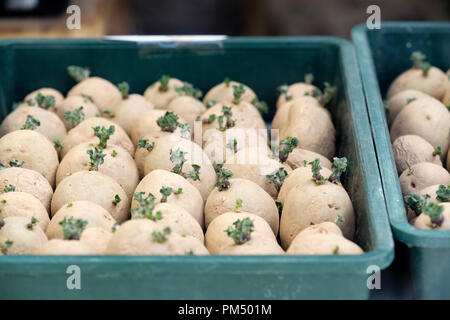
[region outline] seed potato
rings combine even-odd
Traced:
[[[276,105],[277,111],[283,105],[291,100],[306,96],[304,95],[307,94],[311,94],[316,90],[318,90],[318,88],[311,84],[303,82],[299,82],[290,85],[287,90],[288,94],[291,98],[289,100],[287,99],[285,94],[281,94],[278,99]]]
[[[331,233],[323,234],[325,233],[319,233],[314,235],[302,236],[299,234],[294,238],[286,253],[296,255],[356,255],[365,253],[358,245],[342,236]]]
[[[413,193],[417,193],[424,188],[432,185],[439,184],[450,185],[450,175],[448,171],[444,168],[442,166],[427,162],[422,162],[424,163],[419,163],[403,171],[399,178],[400,184],[402,191],[403,195],[407,195]]]
[[[146,100],[153,104],[156,109],[166,109],[168,105],[171,101],[179,96],[179,93],[175,89],[183,86],[183,82],[181,80],[174,78],[169,79],[167,85],[167,89],[163,89],[165,86],[161,87],[161,81],[158,81],[149,86],[144,92],[144,96]]]
[[[204,97],[203,101],[205,104],[210,101],[231,103],[234,98],[234,86],[240,86],[241,83],[234,81],[225,81],[218,84],[209,90]],[[252,89],[247,86],[243,84],[244,89],[244,93],[241,95],[240,100],[242,101],[246,101],[250,103],[256,98],[256,95]]]
[[[93,255],[97,254],[96,250],[85,243],[78,240],[72,240],[52,239],[47,242],[42,246],[33,252],[36,255],[73,255],[80,256],[89,255]]]
[[[105,254],[107,246],[112,237],[112,232],[106,230],[100,227],[89,227],[83,231],[80,238],[80,242],[84,243],[95,251],[95,254],[101,255]]]
[[[65,119],[66,112],[73,111],[82,107],[83,119],[93,118],[99,116],[100,112],[95,104],[86,97],[80,96],[70,96],[63,100],[57,108],[56,106],[56,113],[63,122],[67,130],[71,130],[74,126],[71,121]]]
[[[436,227],[432,227],[432,222],[429,216],[423,213],[421,214],[415,219],[414,224],[415,227],[420,229],[429,230],[450,230],[450,203],[440,203],[440,205],[444,207],[442,213],[441,213],[443,218],[442,223],[441,225]]]
[[[436,193],[441,185],[439,184],[435,184],[437,185],[433,185],[426,187],[419,192],[420,195],[429,195],[430,197],[428,201],[438,203],[443,202],[445,201],[440,201],[437,199],[437,195]]]
[[[305,162],[307,166],[308,164],[316,159],[319,159],[322,166],[327,169],[331,170],[332,165],[331,161],[326,158],[320,154],[315,152],[300,148],[295,148],[289,155],[285,163],[290,166],[293,170],[300,167],[305,167]]]
[[[149,102],[142,96],[138,94],[130,94],[126,99],[122,99],[118,104],[114,106],[112,111],[115,116],[110,120],[116,123],[122,128],[123,128],[128,135],[131,135],[132,130],[136,121],[144,114],[148,111],[153,110],[153,105]]]
[[[301,96],[290,100],[284,103],[278,108],[272,121],[271,129],[280,129],[280,130],[284,127],[288,125],[289,116],[291,108],[296,108],[303,105],[314,107],[324,108],[319,104],[317,99],[313,97],[309,96]]]
[[[183,119],[185,119],[186,123],[193,127],[194,127],[194,123],[196,118],[206,112],[206,108],[204,104],[200,101],[190,96],[180,96],[173,99],[168,105],[166,110],[171,111],[178,115]]]
[[[390,98],[387,102],[388,108],[386,116],[389,128],[393,123],[396,117],[400,112],[403,108],[411,102],[418,99],[425,98],[430,96],[420,91],[413,89],[407,89],[397,93]]]
[[[53,96],[55,101],[55,106],[49,108],[49,111],[53,111],[56,109],[55,108],[59,107],[61,103],[64,99],[64,97],[61,93],[61,92],[53,88],[45,88],[45,87],[36,90],[28,94],[27,94],[23,100],[25,102],[28,100],[32,99],[32,100],[36,98],[36,97],[39,93],[44,96]]]

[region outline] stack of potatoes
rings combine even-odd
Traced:
[[[450,230],[450,207],[448,202],[450,193],[450,154],[449,149],[450,127],[450,70],[446,73],[424,61],[426,56],[419,52],[412,52],[411,59],[413,63],[412,68],[404,72],[395,79],[388,89],[386,105],[387,122],[390,128],[390,134],[396,166],[398,171],[401,189],[408,209],[408,221],[418,228],[432,230]]]
[[[324,93],[311,84],[312,78],[307,76],[305,82],[282,86],[272,127],[280,130],[272,133],[270,146],[266,125],[261,115],[267,107],[248,86],[228,79],[212,88],[201,101],[202,93],[191,84],[165,75],[146,89],[143,95],[129,93],[129,85],[125,82],[115,85],[103,78],[90,76],[89,69],[70,65],[68,74],[78,83],[64,96],[53,88],[41,88],[31,93],[5,118],[0,127],[0,254],[77,255],[200,255],[214,254],[237,255],[302,254],[359,254],[364,252],[351,240],[355,232],[355,216],[350,198],[340,182],[340,176],[346,171],[346,158],[333,158],[335,151],[335,129],[325,105],[332,99],[333,88],[326,84]]]

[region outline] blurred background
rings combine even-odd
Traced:
[[[73,1],[55,0],[0,0],[0,38],[11,37],[100,37],[105,35],[142,34],[216,34],[257,36],[266,35],[331,35],[349,38],[351,27],[359,23],[365,22],[368,16],[366,10],[369,5],[376,4],[381,8],[381,21],[395,20],[412,21],[450,21],[450,0],[392,0],[388,1],[360,0],[207,0],[80,0]],[[67,7],[72,4],[78,5],[81,10],[81,29],[77,30],[66,29]]]

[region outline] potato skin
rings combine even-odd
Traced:
[[[179,115],[183,119],[192,127],[194,127],[194,122],[197,117],[202,115],[207,110],[204,104],[200,101],[190,96],[179,96],[172,100],[167,107],[167,110]]]
[[[280,234],[281,244],[283,248],[287,249],[290,245],[292,241],[298,233],[311,225],[321,223],[326,221],[331,222],[335,221],[338,215],[343,217],[345,221],[338,223],[345,237],[349,239],[353,238],[355,231],[355,216],[350,198],[343,187],[332,183],[326,182],[325,184],[313,186],[298,186],[292,189],[288,194],[283,205],[283,207],[280,224]]]
[[[428,97],[430,96],[425,93],[414,89],[407,89],[397,93],[390,98],[387,102],[388,106],[388,109],[386,117],[387,118],[388,126],[390,127],[399,113],[408,103],[408,99],[418,99]]]
[[[411,171],[407,169],[403,171],[399,178],[400,184],[402,191],[403,195],[407,195],[411,193],[417,193],[424,188],[432,185],[439,184],[450,185],[450,175],[446,169],[441,166],[431,163],[427,162],[423,162],[415,165],[411,167]]]
[[[10,113],[3,121],[0,127],[0,136],[4,136],[8,133],[21,129],[25,123],[28,115],[31,115],[40,121],[40,125],[34,130],[40,133],[47,137],[52,142],[58,140],[62,141],[66,134],[66,129],[64,124],[54,112],[48,111],[39,107],[31,107],[23,104]]]
[[[395,141],[399,136],[406,135],[418,135],[426,140],[435,148],[441,146],[443,154],[447,154],[449,142],[450,114],[445,106],[439,101],[433,98],[429,97],[427,98],[421,98],[410,103],[405,107],[402,110],[395,119],[390,131],[391,141]]]
[[[305,166],[304,161],[306,161],[307,165],[311,162],[318,158],[320,160],[321,166],[330,170],[332,169],[332,164],[330,160],[318,153],[308,150],[300,148],[295,148],[289,155],[285,163],[290,166],[293,170],[297,168]]]
[[[388,90],[387,94],[387,98],[389,99],[399,92],[408,89],[415,89],[423,92],[439,100],[441,100],[444,96],[448,80],[447,76],[439,69],[435,67],[431,67],[428,72],[427,76],[423,76],[423,71],[420,69],[410,69],[406,71],[401,74],[393,81]]]
[[[341,230],[337,225],[336,223],[327,221],[318,224],[312,225],[302,230],[294,239],[290,247],[291,247],[294,242],[295,241],[299,241],[299,239],[303,237],[307,237],[311,235],[323,234],[327,235],[330,234],[334,234],[339,236],[343,236],[343,234]]]
[[[109,145],[117,145],[126,150],[133,158],[135,150],[134,146],[127,134],[120,126],[113,122],[103,118],[96,117],[86,119],[69,131],[67,135],[62,142],[63,146],[61,153],[61,157],[63,157],[74,147],[82,143],[87,142],[97,145],[99,140],[94,133],[93,127],[99,126],[103,126],[108,129],[111,125],[115,127],[115,131],[113,135],[111,135],[107,143]]]
[[[23,192],[8,192],[0,194],[0,207],[1,217],[4,218],[16,216],[24,217],[30,220],[33,216],[39,220],[38,226],[39,225],[43,231],[45,231],[50,221],[48,212],[40,200],[31,194]]]
[[[152,171],[143,178],[136,188],[134,192],[145,192],[146,196],[150,193],[154,195],[156,199],[155,202],[159,203],[162,197],[160,190],[163,186],[168,187],[172,187],[174,191],[182,187],[182,193],[178,195],[171,194],[167,199],[167,203],[179,206],[189,212],[202,227],[204,226],[203,199],[198,189],[181,176],[172,172],[165,170],[157,169]],[[138,206],[138,202],[133,199],[131,205],[132,209]]]
[[[116,86],[109,81],[105,79],[98,77],[91,77],[81,81],[73,87],[71,89],[67,94],[67,97],[74,96],[80,96],[83,94],[89,96],[93,99],[94,103],[102,114],[105,110],[109,110],[120,101],[122,97],[120,92]]]
[[[156,109],[166,109],[168,104],[174,99],[178,97],[179,93],[174,89],[183,86],[183,82],[180,80],[175,78],[171,78],[168,83],[168,87],[167,91],[159,91],[160,86],[160,82],[158,81],[150,85],[144,92],[144,96],[146,100],[153,104]]]
[[[4,187],[8,185],[15,185],[15,192],[21,192],[28,193],[40,200],[48,212],[50,212],[50,205],[53,194],[53,190],[47,179],[38,172],[33,170],[22,168],[13,167],[0,170],[0,194],[4,194]]]
[[[36,131],[28,130],[18,130],[7,134],[0,138],[0,163],[8,163],[15,160],[24,161],[23,168],[34,170],[43,175],[49,182],[51,186],[54,186],[56,171],[59,164],[58,155],[52,143],[44,136]]]
[[[38,255],[93,255],[97,254],[95,250],[83,242],[76,240],[70,240],[52,239],[36,250],[35,250],[33,254]]]
[[[4,226],[0,228],[0,243],[3,244],[8,240],[13,241],[12,246],[8,250],[8,255],[17,255],[30,254],[43,245],[48,241],[42,229],[38,226],[34,226],[32,230],[28,229],[27,226],[31,220],[30,218],[15,216],[11,216],[4,219]]]
[[[98,171],[114,179],[124,190],[130,199],[139,181],[139,174],[134,160],[127,151],[119,146],[108,144],[107,148],[103,149],[103,153],[107,155],[104,158],[104,163],[99,166]],[[83,143],[71,149],[62,160],[58,168],[56,175],[56,185],[58,186],[62,180],[76,172],[85,170],[89,170],[90,156],[86,153],[89,149],[93,150],[95,148],[89,144],[91,143]]]
[[[64,205],[54,214],[47,228],[46,233],[48,239],[52,239],[56,238],[60,239],[64,239],[63,230],[59,223],[66,218],[82,219],[88,222],[86,229],[93,227],[98,227],[110,232],[116,222],[109,212],[99,205],[89,201],[75,201]]]
[[[45,96],[53,96],[55,100],[55,107],[51,107],[47,110],[54,112],[56,107],[57,109],[58,107],[64,99],[64,97],[61,93],[61,92],[53,88],[48,88],[45,87],[38,89],[28,94],[27,94],[23,100],[25,102],[30,99],[35,99],[36,95],[40,93]]]
[[[175,135],[159,138],[152,151],[145,157],[144,172],[146,175],[156,169],[163,169],[168,171],[172,170],[174,166],[170,159],[170,149],[175,150],[179,149],[186,152],[185,157],[186,161],[183,166],[182,171],[184,173],[193,170],[192,164],[197,164],[201,166],[200,171],[200,180],[195,181],[190,178],[186,180],[197,188],[205,201],[212,190],[217,180],[215,171],[208,157],[198,145],[191,141],[187,140]]]
[[[242,207],[240,211],[252,213],[261,217],[269,223],[274,234],[277,235],[279,226],[279,216],[277,207],[271,196],[255,183],[249,180],[236,178],[237,179],[229,179],[230,186],[227,190],[220,191],[216,188],[209,194],[205,207],[205,223],[207,227],[216,217],[224,213],[231,212],[235,210],[237,198],[242,200]]]
[[[443,220],[442,225],[436,228],[431,228],[430,226],[431,222],[430,217],[426,215],[423,213],[418,216],[415,220],[413,224],[416,228],[427,230],[450,230],[450,203],[440,203],[439,205],[443,206],[444,207],[444,211],[442,212],[443,218]]]
[[[66,111],[72,111],[81,107],[83,107],[82,111],[85,119],[91,118],[95,117],[100,114],[100,112],[95,104],[87,99],[81,96],[70,96],[63,100],[60,105],[56,107],[56,113],[61,120],[64,124],[67,130],[73,129],[72,123],[64,118]]]
[[[292,99],[284,103],[278,108],[272,121],[271,129],[280,129],[280,130],[288,125],[289,115],[291,108],[295,108],[303,105],[312,106],[317,106],[315,107],[323,108],[316,99],[310,96],[301,96],[294,99]]]
[[[278,242],[259,234],[254,235],[252,234],[251,240],[240,245],[232,244],[221,247],[217,254],[224,255],[280,255],[285,253],[283,249],[279,246]]]
[[[331,233],[325,234],[322,233],[305,236],[301,236],[301,232],[292,242],[286,253],[293,255],[331,255],[336,254],[351,255],[364,254],[363,250],[358,245],[342,236]]]
[[[212,88],[206,93],[202,102],[206,103],[213,100],[217,102],[215,103],[224,102],[231,103],[234,98],[234,93],[233,86],[239,86],[241,83],[234,81],[230,81],[228,86],[223,82],[218,84]],[[254,98],[256,98],[256,95],[252,89],[247,86],[243,84],[245,90],[240,99],[241,101],[245,101],[251,103]]]
[[[52,216],[63,206],[68,203],[80,200],[84,200],[93,202],[101,206],[109,212],[113,218],[120,222],[124,221],[129,218],[129,212],[130,202],[125,192],[115,180],[110,177],[95,171],[79,171],[61,181],[54,193],[51,205]],[[113,202],[114,198],[116,194],[120,196],[121,200],[116,206]]]
[[[84,243],[93,249],[95,253],[101,255],[105,254],[107,246],[113,234],[111,232],[99,227],[91,227],[85,229],[81,235],[80,242]]]
[[[441,158],[437,155],[433,155],[434,150],[433,146],[424,139],[419,136],[413,135],[405,135],[399,137],[393,142],[392,147],[394,157],[397,169],[399,174],[416,164],[424,162],[430,162],[442,166]]]
[[[254,225],[253,231],[251,234],[251,238],[258,236],[258,235],[276,243],[276,238],[269,224],[261,217],[252,213],[242,212],[237,213],[233,211],[224,213],[216,217],[209,225],[205,235],[206,246],[211,254],[216,254],[222,252],[223,248],[233,246],[234,242],[232,238],[230,238],[224,230],[233,225],[233,223],[239,219],[241,220],[247,218],[251,219]]]
[[[287,102],[293,100],[297,98],[304,97],[306,93],[310,94],[315,90],[318,88],[313,85],[303,82],[299,82],[297,83],[291,84],[288,89],[288,93],[292,96],[292,100],[286,100],[285,94],[281,94],[278,99],[276,105],[277,110],[283,105]]]
[[[127,99],[122,99],[118,104],[113,107],[113,112],[115,116],[110,120],[116,123],[125,130],[128,135],[130,135],[133,128],[134,124],[144,113],[148,111],[153,110],[153,105],[149,102],[142,96],[138,94],[130,94]]]

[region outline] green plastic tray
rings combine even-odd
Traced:
[[[450,299],[450,277],[447,273],[450,269],[450,231],[428,231],[418,229],[410,225],[407,221],[402,195],[394,160],[391,143],[382,100],[391,82],[402,72],[411,66],[410,56],[413,51],[419,50],[426,54],[428,61],[446,71],[450,66],[450,23],[388,22],[381,24],[381,30],[368,30],[365,25],[359,25],[353,28],[352,37],[355,45],[369,113],[388,211],[395,238],[407,246],[408,268],[407,272],[411,272],[415,291],[417,298],[428,299]]]
[[[133,42],[102,40],[20,40],[14,39],[0,41],[0,96],[1,116],[6,115],[14,101],[20,100],[26,93],[43,86],[50,86],[65,92],[74,84],[66,74],[66,67],[71,64],[90,66],[93,74],[109,79],[114,83],[129,81],[132,92],[142,93],[145,88],[164,73],[193,83],[204,91],[223,80],[226,76],[246,83],[256,91],[261,99],[274,106],[277,96],[276,87],[281,84],[302,81],[305,73],[315,73],[317,83],[328,81],[338,86],[339,94],[331,110],[338,132],[338,154],[347,156],[351,165],[344,183],[352,199],[357,218],[356,240],[367,253],[356,256],[179,256],[83,256],[79,257],[61,256],[0,256],[0,298],[44,298],[68,299],[91,298],[156,299],[366,299],[369,295],[367,266],[375,265],[384,270],[393,260],[393,240],[389,225],[356,59],[353,47],[348,41],[325,37],[284,37],[279,38],[231,38],[221,41],[152,42]],[[82,268],[82,290],[68,290],[66,268],[73,264]]]

